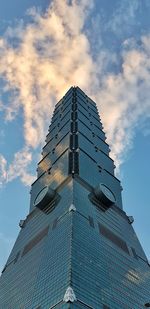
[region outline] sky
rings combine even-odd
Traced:
[[[149,200],[150,166],[149,162],[150,154],[150,17],[150,0],[60,0],[49,1],[45,0],[6,0],[0,2],[0,270],[2,270],[10,251],[19,232],[18,222],[28,214],[30,197],[30,186],[36,176],[36,165],[40,158],[41,149],[45,143],[45,139],[55,103],[63,96],[69,87],[74,85],[78,86],[96,101],[107,137],[107,141],[111,147],[111,156],[115,161],[117,177],[121,180],[123,191],[123,207],[127,214],[134,217],[134,227],[138,237],[149,259],[150,259],[150,229],[149,225],[150,209]]]

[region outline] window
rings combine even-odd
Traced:
[[[58,220],[58,218],[54,219],[52,226],[52,230],[54,230],[56,228]]]
[[[72,110],[75,111],[77,110],[77,104],[75,102],[72,106]]]
[[[135,249],[131,247],[131,248],[134,258],[138,259]]]
[[[78,152],[70,152],[69,155],[69,174],[73,174],[71,173],[78,174],[79,172],[79,156]]]
[[[20,250],[16,255],[15,259],[14,260],[14,264],[17,262],[20,254]]]
[[[88,120],[89,120],[87,116],[79,109],[78,109],[81,114]]]
[[[126,242],[120,238],[120,237],[116,235],[110,230],[101,224],[99,222],[98,226],[99,224],[99,230],[102,235],[111,241],[121,249],[125,252],[129,254],[129,252]]]
[[[33,238],[24,248],[22,255],[23,256],[27,253],[37,244],[48,234],[49,226],[48,226],[39,233],[38,234],[38,235]]]
[[[78,126],[77,122],[71,122],[71,132],[73,133],[77,132],[78,128]]]
[[[92,217],[90,215],[89,218],[89,222],[91,227],[94,228],[94,221]]]
[[[77,112],[75,111],[76,112],[72,112],[71,114],[71,118],[74,122],[77,118]]]

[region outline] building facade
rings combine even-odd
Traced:
[[[150,266],[132,226],[133,218],[126,215],[122,208],[121,189],[120,181],[114,175],[114,162],[109,156],[109,147],[107,143],[96,105],[79,87],[71,87],[64,97],[56,104],[48,134],[46,138],[46,143],[42,151],[42,159],[38,164],[36,181],[32,184],[31,193],[30,211],[25,220],[20,221],[20,232],[12,251],[4,268],[0,280],[0,309],[50,309],[54,308],[117,309],[140,309],[145,308],[150,300]]]

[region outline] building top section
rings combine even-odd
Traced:
[[[55,191],[68,176],[74,177],[78,177],[90,186],[93,192],[98,192],[96,188],[105,188],[105,194],[113,199],[117,207],[122,208],[121,195],[121,190],[120,181],[114,176],[114,162],[109,156],[110,151],[109,146],[106,142],[106,138],[95,102],[88,97],[79,87],[71,87],[62,99],[56,104],[47,136],[46,137],[46,143],[42,151],[42,160],[38,163],[37,174],[37,179],[32,186],[31,203],[31,211],[35,206],[35,200],[37,195],[45,186],[49,186]],[[97,197],[102,194],[97,193]]]

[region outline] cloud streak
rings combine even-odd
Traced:
[[[6,33],[0,40],[0,75],[4,83],[3,94],[8,93],[10,97],[9,102],[1,102],[0,108],[5,114],[7,121],[13,121],[18,113],[22,112],[24,121],[23,125],[24,129],[24,148],[14,155],[14,161],[8,166],[5,158],[1,155],[0,160],[0,165],[2,173],[1,182],[6,181],[10,181],[19,176],[23,182],[27,184],[31,182],[33,178],[27,171],[28,167],[32,161],[32,153],[41,143],[44,139],[46,130],[49,124],[54,105],[64,94],[67,89],[74,84],[80,87],[96,100],[100,108],[108,139],[112,149],[112,155],[118,167],[123,162],[124,154],[131,145],[134,134],[134,130],[141,118],[144,119],[150,115],[149,97],[148,90],[150,86],[149,61],[149,36],[141,37],[140,47],[136,45],[136,41],[131,39],[124,42],[121,49],[119,62],[121,60],[120,72],[115,74],[113,72],[106,72],[109,63],[116,63],[117,59],[116,55],[111,55],[109,51],[103,49],[94,57],[92,53],[92,45],[89,37],[96,38],[102,47],[102,38],[97,36],[97,29],[94,33],[90,33],[90,29],[85,29],[90,15],[94,6],[93,1],[83,0],[74,0],[70,3],[64,0],[62,1],[54,0],[43,15],[34,8],[29,10],[30,20],[28,24],[19,23],[15,29],[9,27]],[[113,32],[118,21],[115,18]],[[133,6],[129,13],[133,16]],[[134,12],[138,9],[135,5]]]
[[[5,158],[0,153],[0,188],[2,186],[6,179],[7,175],[6,170],[7,162]]]
[[[141,39],[140,46],[137,46],[136,42],[132,39],[125,41],[123,47],[121,72],[117,74],[108,74],[104,80],[102,90],[101,88],[99,98],[100,96],[99,104],[103,106],[102,110],[104,119],[104,123],[107,129],[107,134],[108,138],[111,142],[111,147],[114,158],[119,166],[123,161],[128,149],[131,148],[136,127],[150,117],[150,103],[149,99],[150,79],[150,36],[143,36]]]

